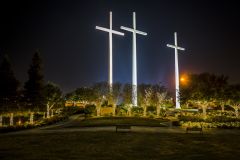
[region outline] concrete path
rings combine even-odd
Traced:
[[[77,123],[83,119],[84,119],[84,114],[77,114],[79,115],[74,115],[70,117],[68,119],[52,125],[49,125],[32,129],[24,130],[2,134],[0,135],[11,135],[22,134],[51,133],[56,133],[81,132],[115,132],[116,130],[116,126],[112,126],[92,127],[74,127],[64,128],[74,124]],[[138,132],[159,133],[173,133],[186,134],[186,128],[172,125],[172,121],[176,121],[179,119],[169,116],[171,117],[167,117],[171,120],[168,122],[161,123],[167,127],[159,127],[139,126],[131,126],[131,131],[134,132]],[[240,135],[240,129],[203,129],[203,134],[215,134],[213,135],[227,134]],[[194,131],[193,131],[188,134],[200,134],[200,132]]]

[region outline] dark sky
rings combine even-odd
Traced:
[[[75,90],[78,87],[83,86],[90,87],[93,82],[108,81],[108,33],[95,29],[96,25],[109,28],[109,11],[113,11],[113,29],[119,31],[124,32],[126,36],[113,35],[113,82],[119,81],[123,83],[132,82],[132,33],[120,29],[121,26],[132,28],[132,18],[133,12],[136,12],[136,25],[138,30],[147,32],[148,36],[137,35],[137,55],[138,83],[156,83],[161,82],[172,91],[174,91],[174,78],[175,74],[174,61],[174,49],[166,47],[166,44],[174,44],[174,32],[178,33],[178,46],[185,48],[185,51],[179,51],[179,68],[180,76],[189,73],[200,73],[206,71],[212,73],[230,75],[229,83],[235,83],[240,82],[240,5],[235,1],[228,0],[224,1],[198,0],[200,1],[182,1],[139,0],[135,1],[131,0],[123,0],[119,1],[115,0],[78,0],[74,1],[70,0],[62,1],[64,0],[53,1],[49,0],[33,1],[17,1],[19,2],[6,1],[5,5],[1,5],[1,46],[0,59],[1,63],[5,53],[9,56],[10,61],[16,77],[24,84],[28,78],[27,71],[34,53],[38,49],[44,61],[43,66],[44,67],[45,83],[50,81],[59,85],[64,93]]]

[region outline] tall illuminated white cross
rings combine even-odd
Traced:
[[[175,48],[175,81],[176,85],[175,83],[176,87],[176,107],[177,109],[181,108],[180,106],[180,102],[179,87],[179,76],[178,61],[178,49],[180,50],[184,50],[186,49],[177,46],[177,34],[175,31],[174,35],[175,41],[175,45],[171,45],[167,44],[167,47]]]
[[[124,36],[124,33],[119,32],[114,30],[112,30],[112,12],[110,12],[109,17],[110,15],[109,25],[109,29],[97,26],[96,25],[96,29],[98,29],[104,31],[109,32],[109,49],[108,64],[108,82],[111,87],[112,83],[112,33]]]
[[[133,85],[132,90],[132,104],[135,106],[137,106],[137,66],[136,49],[136,33],[144,35],[147,35],[147,33],[136,30],[136,23],[135,12],[133,12],[133,29],[121,26],[121,29],[128,31],[133,32],[133,58],[132,75],[132,87]]]

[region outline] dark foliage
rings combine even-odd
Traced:
[[[44,89],[44,83],[43,66],[42,68],[43,61],[37,49],[35,53],[33,56],[32,61],[30,65],[30,67],[28,71],[28,75],[29,79],[28,80],[25,84],[24,87],[26,91],[25,94],[26,101],[28,104],[29,109],[34,110],[35,108],[39,108],[43,107],[44,101],[44,95],[43,97]]]
[[[17,104],[15,103],[17,100],[17,91],[21,84],[19,80],[14,76],[14,73],[12,69],[11,70],[11,65],[10,63],[7,55],[5,55],[5,56],[2,63],[0,65],[0,113],[6,111],[11,108],[11,109],[15,108]]]

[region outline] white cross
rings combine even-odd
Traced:
[[[112,12],[110,12],[110,13],[109,17],[110,15],[109,30],[108,28],[104,28],[102,27],[96,26],[96,30],[97,29],[104,31],[109,32],[109,55],[108,59],[109,57],[108,62],[108,82],[111,87],[112,83],[112,33],[124,36],[124,33],[113,30],[112,29]]]
[[[147,33],[140,31],[136,30],[136,23],[135,12],[133,12],[133,29],[121,26],[120,28],[127,31],[133,32],[133,60],[132,75],[133,73],[132,78],[132,84],[133,86],[132,91],[133,95],[132,102],[134,106],[137,106],[137,66],[136,49],[136,33],[143,35],[147,35]]]
[[[174,35],[175,41],[175,45],[171,45],[167,44],[167,47],[175,48],[175,81],[176,85],[175,83],[176,87],[176,108],[179,108],[177,109],[181,108],[180,106],[180,102],[179,87],[179,77],[178,62],[178,50],[177,52],[178,48],[180,50],[184,50],[186,49],[177,46],[177,34],[175,31]]]

